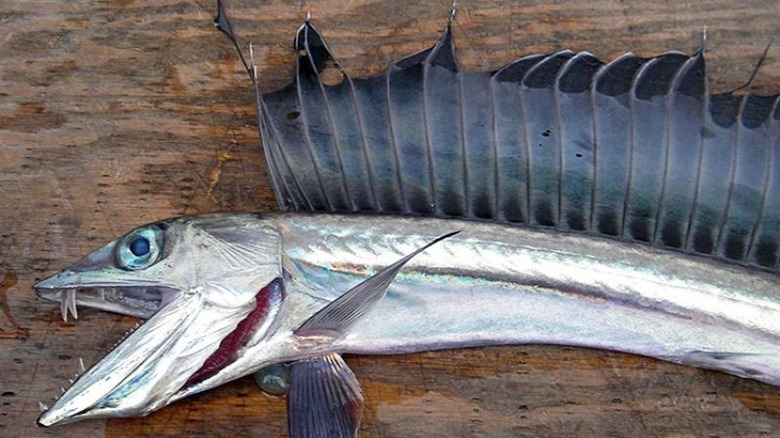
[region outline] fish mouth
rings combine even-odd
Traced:
[[[71,288],[55,287],[47,287],[40,282],[34,286],[35,293],[41,298],[50,301],[60,303],[60,309],[63,320],[67,321],[69,314],[78,319],[78,306],[88,307],[140,318],[147,319],[173,300],[181,292],[174,288],[162,286],[135,286],[75,287]]]
[[[182,294],[179,298],[164,306],[148,320],[131,332],[96,364],[84,372],[60,397],[51,408],[41,406],[44,410],[38,420],[38,425],[45,427],[66,424],[86,419],[135,416],[144,415],[166,404],[171,395],[185,384],[189,375],[195,372],[206,354],[197,343],[206,338],[205,346],[210,345],[216,347],[229,329],[229,325],[219,322],[230,318],[230,312],[209,308],[200,294]],[[64,294],[66,303],[74,303],[69,297],[75,289],[67,289],[59,293]],[[199,320],[206,320],[204,325],[199,324]]]
[[[87,288],[35,286],[38,294],[49,300],[59,301],[65,312],[75,313],[76,303],[98,303],[108,310],[119,303],[120,313],[128,314],[132,308],[140,314],[151,313],[151,317],[128,335],[96,364],[79,376],[51,407],[41,404],[42,413],[37,423],[43,427],[67,424],[86,419],[143,416],[170,403],[177,393],[214,375],[230,363],[253,334],[265,331],[279,308],[283,291],[280,279],[276,279],[258,292],[253,301],[237,307],[214,306],[200,289],[181,291],[165,287],[101,287]]]

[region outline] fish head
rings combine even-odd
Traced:
[[[229,215],[215,214],[170,219],[149,224],[139,227],[85,257],[70,267],[34,285],[34,289],[40,298],[61,303],[64,309],[72,309],[75,305],[100,309],[142,318],[148,318],[187,290],[201,289],[213,299],[229,306],[246,300],[257,292],[252,290],[259,276],[279,275],[279,239],[261,218],[255,215]]]
[[[213,375],[232,361],[247,341],[260,339],[270,331],[284,300],[281,263],[281,238],[273,225],[258,215],[209,215],[179,218],[153,223],[135,229],[84,258],[71,267],[37,283],[34,287],[39,296],[62,303],[65,310],[81,305],[142,317],[148,319],[81,376],[39,419],[40,426],[51,426],[91,418],[142,416],[169,403],[172,395]]]

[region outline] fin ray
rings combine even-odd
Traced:
[[[307,359],[293,363],[290,368],[290,385],[288,393],[288,433],[291,438],[337,437],[355,437],[361,421],[364,401],[358,380],[339,354],[331,354],[326,356]]]
[[[323,333],[330,334],[339,334],[366,313],[385,296],[387,289],[402,267],[416,255],[437,243],[460,232],[456,231],[441,236],[402,258],[391,265],[386,267],[352,288],[341,296],[321,309],[302,324],[295,332],[299,336],[319,335]]]

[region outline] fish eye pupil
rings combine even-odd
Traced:
[[[144,237],[140,236],[135,239],[129,244],[129,248],[133,255],[140,257],[148,254],[150,250],[150,243],[148,239]]]

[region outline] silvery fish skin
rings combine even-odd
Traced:
[[[140,228],[86,258],[83,262],[35,286],[41,296],[56,300],[65,299],[65,289],[79,287],[75,301],[94,302],[90,288],[114,288],[117,293],[142,283],[151,290],[159,286],[168,303],[79,379],[38,421],[48,427],[84,419],[143,415],[189,395],[204,391],[272,364],[337,353],[388,354],[481,345],[544,343],[583,346],[629,352],[724,372],[780,386],[780,301],[776,293],[780,282],[774,274],[713,259],[596,237],[459,220],[319,214],[275,214],[267,215],[215,215],[180,218]],[[416,255],[400,272],[384,298],[353,324],[337,334],[299,335],[295,330],[353,286],[444,233],[461,231]],[[126,248],[148,229],[164,230],[157,257],[146,266],[130,271],[120,263]],[[245,320],[253,320],[239,344],[226,354],[216,353]],[[230,357],[204,373],[203,366],[216,356]],[[185,270],[181,254],[189,254]]]

